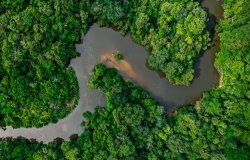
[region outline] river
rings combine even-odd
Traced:
[[[91,71],[96,64],[103,60],[103,57],[109,57],[112,50],[119,50],[124,56],[125,60],[120,64],[113,64],[105,62],[107,65],[116,66],[124,77],[133,81],[149,92],[151,96],[157,100],[161,105],[166,106],[166,111],[171,112],[179,106],[192,103],[201,98],[202,92],[213,89],[218,83],[219,76],[214,66],[214,55],[219,49],[219,44],[218,35],[215,33],[212,43],[212,47],[201,55],[197,60],[195,64],[195,77],[191,85],[187,87],[173,85],[155,71],[149,69],[146,64],[148,53],[145,48],[134,43],[129,34],[123,37],[117,32],[111,29],[105,28],[101,28],[94,24],[90,29],[86,35],[82,37],[83,41],[83,44],[76,44],[76,48],[80,55],[81,56],[71,60],[70,64],[76,73],[79,86],[80,97],[78,105],[74,111],[65,118],[60,120],[54,124],[49,124],[41,128],[22,128],[14,129],[9,126],[4,130],[0,129],[0,138],[12,137],[15,138],[20,136],[31,139],[31,138],[46,143],[53,140],[58,137],[68,140],[71,135],[80,133],[84,130],[80,125],[83,119],[82,114],[85,111],[93,111],[96,106],[105,106],[105,97],[99,92],[92,90],[87,87],[87,82]],[[202,6],[208,9],[209,13],[213,15],[218,19],[221,19],[223,14],[220,1],[214,0],[206,0],[202,2]]]

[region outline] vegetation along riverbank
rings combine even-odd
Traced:
[[[140,1],[136,0],[130,1],[98,0],[93,1],[87,0],[83,0],[79,2],[74,0],[68,1],[37,1],[19,0],[11,1],[5,0],[1,2],[0,20],[1,22],[1,35],[0,40],[1,46],[1,88],[0,93],[1,105],[0,126],[27,127],[40,127],[50,122],[54,122],[64,117],[75,108],[78,97],[78,88],[76,78],[72,69],[69,65],[70,59],[77,56],[75,49],[74,44],[80,37],[81,32],[86,33],[90,25],[95,22],[102,26],[114,27],[124,34],[130,31],[134,41],[148,48],[151,53],[148,60],[151,67],[158,69],[164,72],[169,80],[175,84],[188,85],[192,81],[194,74],[193,63],[195,59],[201,51],[207,48],[209,40],[209,34],[206,30],[206,25],[207,19],[206,12],[200,7],[200,3],[193,1],[182,0],[172,1]]]
[[[203,98],[195,105],[186,106],[179,109],[171,116],[166,116],[162,107],[154,100],[143,89],[123,80],[116,70],[108,68],[101,64],[96,65],[92,72],[88,83],[89,87],[104,93],[107,103],[105,108],[96,108],[94,113],[86,112],[82,115],[87,119],[82,124],[85,130],[78,138],[70,141],[57,141],[51,142],[47,145],[23,138],[17,139],[1,139],[0,144],[0,159],[101,159],[234,159],[249,159],[250,155],[250,94],[249,90],[250,72],[250,2],[246,0],[225,0],[223,4],[224,18],[217,27],[220,39],[220,50],[216,57],[215,64],[223,78],[220,88],[216,88],[203,94]],[[53,117],[58,118],[58,113],[66,115],[65,108],[59,108],[57,115],[49,116],[43,120],[39,117],[33,119],[36,123],[29,123],[31,111],[27,114],[28,120],[24,121],[20,116],[21,112],[17,112],[22,104],[28,103],[29,96],[25,90],[33,87],[25,80],[19,80],[20,75],[26,75],[22,78],[30,77],[35,82],[39,83],[39,89],[44,89],[42,85],[45,78],[39,78],[36,68],[41,65],[38,57],[44,58],[46,63],[44,71],[53,77],[57,72],[61,76],[69,76],[65,83],[74,88],[74,93],[63,93],[63,98],[57,97],[59,93],[46,99],[47,95],[35,101],[40,103],[45,102],[43,110],[47,110],[45,104],[55,96],[55,101],[61,104],[65,104],[72,100],[72,95],[77,97],[75,81],[72,70],[65,63],[76,54],[73,48],[73,43],[78,37],[78,28],[74,33],[70,32],[79,27],[77,22],[73,26],[75,18],[62,18],[58,15],[67,15],[67,12],[76,12],[75,8],[80,8],[80,14],[72,14],[80,20],[80,26],[85,32],[92,18],[100,24],[114,26],[124,32],[131,30],[133,37],[138,43],[148,46],[152,52],[149,62],[155,64],[159,55],[165,62],[169,62],[165,71],[168,78],[177,84],[188,84],[192,78],[193,73],[188,66],[199,52],[203,48],[207,46],[208,34],[203,28],[206,21],[205,12],[198,8],[194,9],[198,2],[173,0],[165,1],[146,0],[140,1],[115,1],[109,0],[83,1],[78,5],[72,1],[51,1],[49,6],[48,2],[28,1],[33,4],[28,7],[25,0],[15,1],[1,1],[0,20],[1,24],[0,37],[2,47],[1,54],[1,107],[1,125],[26,126],[32,125],[37,126],[48,123]],[[22,42],[35,42],[36,37],[26,37],[32,31],[20,24],[30,24],[30,22],[18,24],[19,15],[24,14],[29,17],[29,13],[21,13],[26,10],[40,16],[39,31],[48,33],[48,28],[56,38],[47,43],[51,37],[46,39],[37,37],[45,45],[37,46],[32,46],[28,49],[24,48]],[[182,58],[181,49],[175,45],[177,31],[181,36],[180,43],[193,45],[193,39],[199,39],[194,45],[197,50],[189,52],[192,47],[184,48],[186,54]],[[55,19],[50,18],[48,24],[54,24],[54,20],[59,23],[55,26],[45,26],[49,14],[53,15],[55,11],[59,13]],[[45,46],[58,42],[61,47],[55,48],[55,54],[50,54],[51,49],[47,50]],[[179,22],[175,17],[180,18],[185,12],[185,8],[180,15],[176,16],[184,6],[188,6],[186,11],[185,22]],[[20,69],[19,61],[23,56],[22,63],[26,62],[25,58],[30,58],[27,68]],[[26,31],[23,37],[13,31],[12,27],[17,25],[21,32]],[[179,59],[188,63],[187,67],[179,68]],[[160,38],[166,35],[170,36],[169,41],[170,45]],[[66,54],[62,62],[60,49],[65,48]],[[13,63],[8,55],[21,56]],[[50,5],[57,9],[52,12],[48,12]],[[8,16],[13,16],[10,10],[16,13],[10,22]],[[156,39],[160,40],[159,45],[152,44]],[[186,24],[190,27],[186,30],[182,27]],[[158,68],[162,64],[160,60],[158,65],[153,67]],[[159,54],[168,47],[164,55]],[[182,36],[193,33],[191,37]],[[169,24],[169,30],[163,27]],[[68,45],[64,45],[64,41],[69,41]],[[160,24],[151,28],[152,24]],[[72,47],[72,53],[67,49]],[[13,77],[18,81],[12,82]],[[171,31],[178,28],[175,33]],[[37,11],[32,7],[37,6]],[[14,86],[7,90],[8,86]],[[16,120],[19,116],[20,122]],[[160,16],[159,20],[155,15]]]

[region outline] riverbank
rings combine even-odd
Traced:
[[[77,108],[65,118],[59,121],[55,124],[50,124],[41,128],[24,128],[14,129],[11,127],[6,127],[6,130],[0,130],[0,137],[11,137],[15,138],[21,136],[31,139],[35,139],[47,143],[58,137],[69,140],[70,135],[82,133],[83,129],[80,125],[82,121],[82,113],[86,111],[93,111],[96,106],[105,106],[105,99],[103,95],[96,91],[91,90],[87,86],[87,82],[89,78],[89,74],[95,65],[100,62],[100,56],[104,53],[108,53],[112,49],[118,50],[123,54],[126,61],[116,65],[124,66],[124,69],[120,68],[122,70],[135,79],[138,79],[138,85],[142,87],[149,92],[151,97],[155,99],[158,103],[165,107],[166,113],[171,113],[179,106],[193,103],[201,98],[203,92],[215,88],[218,81],[218,79],[214,65],[214,55],[217,50],[213,50],[213,46],[197,60],[197,65],[196,76],[192,84],[188,87],[180,86],[176,86],[167,81],[166,79],[159,76],[157,72],[147,69],[146,62],[149,54],[144,47],[138,45],[133,42],[129,34],[124,37],[119,33],[107,28],[101,28],[95,24],[91,27],[86,35],[82,37],[83,40],[83,44],[76,44],[76,48],[80,55],[78,58],[72,59],[70,65],[74,70],[76,74],[78,82],[80,99],[79,99]],[[114,63],[114,61],[109,57],[110,62]]]
[[[143,80],[139,73],[136,71],[135,70],[132,66],[126,59],[120,60],[119,61],[115,59],[115,57],[111,54],[115,51],[111,51],[100,55],[100,62],[104,64],[108,67],[110,68],[114,68],[118,70],[119,74],[126,80],[131,81],[136,84],[143,84]]]

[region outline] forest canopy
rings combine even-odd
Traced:
[[[88,84],[92,89],[97,89],[105,94],[107,101],[106,107],[97,107],[94,113],[87,112],[82,115],[88,119],[82,124],[85,130],[76,140],[66,141],[57,141],[51,142],[47,145],[33,141],[27,140],[22,138],[18,139],[6,139],[0,141],[0,159],[67,159],[71,160],[78,159],[93,159],[97,160],[108,159],[214,159],[247,160],[250,156],[250,92],[249,94],[250,86],[250,43],[249,39],[250,17],[250,1],[246,0],[228,0],[223,2],[224,14],[224,18],[219,24],[218,29],[220,40],[220,51],[216,56],[215,64],[218,69],[221,76],[220,86],[203,94],[203,98],[194,105],[184,106],[176,111],[172,116],[166,116],[162,107],[157,104],[143,89],[123,80],[116,70],[107,68],[103,64],[98,64],[93,70]],[[107,15],[100,12],[100,15],[110,21],[114,20]],[[118,4],[126,1],[118,1],[116,5],[119,8]],[[105,5],[109,5],[108,1],[104,0]],[[20,4],[14,9],[20,9]],[[84,3],[80,6],[84,8]],[[2,7],[4,11],[7,7]],[[116,15],[118,19],[122,18]],[[102,2],[96,1],[97,4]],[[4,70],[0,72],[8,72]]]
[[[129,1],[105,0],[85,0],[86,5],[89,10],[90,16],[94,18],[100,26],[109,26],[117,28],[120,32],[124,34],[130,31],[134,41],[146,47],[150,52],[148,60],[149,65],[154,69],[159,70],[166,74],[166,78],[173,83],[179,85],[189,85],[194,77],[194,61],[201,52],[207,49],[210,40],[206,25],[208,21],[207,13],[202,9],[199,2],[187,0],[133,0]]]
[[[80,37],[81,21],[79,14],[79,5],[73,1],[62,0],[48,1],[4,0],[0,2],[1,9],[0,14],[0,81],[0,126],[6,126],[10,125],[14,127],[40,127],[50,122],[55,122],[59,119],[63,118],[74,109],[78,100],[78,86],[75,74],[71,67],[69,67],[69,60],[77,55],[74,45],[75,41]]]
[[[27,127],[40,127],[50,122],[54,122],[64,117],[74,109],[77,103],[79,97],[77,80],[74,72],[69,65],[69,60],[77,56],[74,45],[77,40],[79,40],[81,33],[86,33],[90,25],[95,22],[102,26],[112,27],[117,29],[124,34],[130,31],[134,41],[146,47],[150,52],[148,61],[150,66],[155,69],[163,71],[168,79],[175,84],[186,85],[190,84],[194,75],[193,62],[199,53],[207,48],[209,40],[209,35],[206,29],[207,17],[206,12],[200,7],[200,3],[194,1],[182,0],[133,0],[129,1],[105,0],[48,0],[44,1],[38,0],[1,0],[0,5],[0,98],[0,126]]]

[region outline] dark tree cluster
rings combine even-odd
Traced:
[[[87,120],[81,124],[86,130],[75,140],[59,142],[57,141],[51,142],[47,145],[33,141],[26,140],[22,138],[16,139],[6,139],[0,141],[0,159],[31,159],[42,160],[47,159],[51,160],[64,159],[72,160],[81,159],[87,160],[92,159],[97,160],[110,159],[148,159],[152,160],[165,159],[211,159],[248,160],[250,156],[250,85],[250,43],[249,39],[250,35],[249,31],[250,25],[250,1],[246,0],[228,0],[223,2],[224,14],[224,18],[220,23],[218,27],[219,36],[221,40],[220,51],[217,55],[215,63],[221,75],[221,81],[219,87],[203,94],[203,98],[193,106],[186,106],[179,109],[171,116],[164,115],[163,107],[159,106],[142,88],[134,86],[131,82],[124,81],[115,69],[106,68],[103,64],[99,64],[93,69],[88,84],[91,88],[101,91],[106,97],[107,103],[106,107],[97,107],[93,113],[85,112],[83,115]],[[99,10],[95,11],[111,22],[113,19]],[[109,5],[108,1],[95,1],[96,4]],[[128,1],[116,1],[117,5],[120,3],[125,3]],[[1,10],[6,10],[6,7],[1,6]],[[17,3],[20,8],[22,3]],[[7,72],[4,69],[0,72]],[[84,7],[83,3],[80,7]]]
[[[103,26],[108,26],[117,29],[124,34],[131,31],[134,41],[147,47],[151,52],[148,60],[151,67],[163,71],[171,82],[177,84],[188,85],[193,78],[193,62],[201,50],[205,49],[209,40],[208,33],[205,29],[207,18],[205,11],[202,10],[198,2],[178,0],[126,0],[122,1],[118,0],[48,0],[44,1],[38,0],[2,0],[0,4],[0,106],[0,126],[27,127],[33,126],[38,127],[58,120],[66,116],[76,105],[78,98],[78,89],[76,77],[72,69],[69,65],[70,59],[77,56],[75,49],[74,44],[79,38],[81,33],[86,33],[90,24],[96,22]]]
[[[134,41],[146,47],[150,52],[148,60],[149,65],[154,69],[162,71],[171,82],[180,85],[189,85],[193,79],[194,75],[194,61],[201,52],[207,49],[210,40],[208,31],[206,29],[206,25],[208,21],[206,12],[201,8],[200,3],[192,0],[126,0],[122,1],[114,0],[84,0],[87,7],[90,11],[90,15],[99,25],[112,27],[117,29],[124,34],[130,31]]]
[[[249,141],[247,135],[249,132],[249,117],[246,123],[238,118],[248,114],[243,112],[235,106],[231,106],[236,99],[222,99],[227,95],[231,95],[221,88],[206,93],[201,101],[194,106],[187,106],[177,110],[175,114],[169,117],[165,115],[163,107],[158,105],[142,88],[134,86],[131,82],[125,82],[115,69],[107,68],[102,64],[98,64],[93,70],[88,84],[91,88],[99,90],[106,96],[107,102],[107,107],[97,107],[93,113],[87,112],[83,114],[86,120],[81,125],[86,129],[76,140],[66,141],[57,141],[51,142],[47,145],[21,138],[17,139],[7,139],[0,141],[0,158],[9,159],[17,159],[54,160],[61,159],[76,160],[81,159],[85,160],[122,159],[148,159],[152,160],[163,159],[234,159],[247,160],[250,155]]]
[[[76,106],[78,99],[78,86],[75,74],[71,67],[69,67],[69,60],[77,55],[74,45],[75,41],[80,38],[81,20],[79,12],[79,4],[74,0],[50,0],[46,1],[34,0],[1,0],[0,5],[0,126],[5,126],[10,125],[14,127],[30,127],[32,126],[39,127],[50,122],[54,122],[66,116]],[[81,23],[87,25],[86,18]]]

